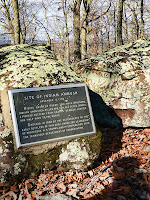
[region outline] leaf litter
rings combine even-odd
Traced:
[[[63,194],[71,196],[77,199],[91,199],[95,200],[99,199],[108,200],[138,200],[142,199],[146,200],[150,200],[150,128],[141,129],[137,129],[131,128],[122,130],[118,129],[113,130],[108,128],[103,128],[104,138],[104,142],[101,160],[97,161],[97,166],[93,167],[93,169],[89,169],[89,171],[85,172],[79,170],[75,171],[63,172],[51,171],[47,173],[40,174],[37,179],[33,179],[23,180],[20,184],[11,186],[8,184],[4,184],[0,185],[0,199],[17,199],[21,200],[26,199],[30,200],[38,199],[38,197],[46,195],[52,195]]]

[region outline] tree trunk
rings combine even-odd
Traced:
[[[81,47],[80,40],[80,12],[81,0],[75,0],[74,4],[73,13],[73,44],[74,48],[73,52],[74,62],[77,62],[81,60],[81,54],[80,45]]]
[[[136,39],[140,38],[139,37],[139,27],[137,13],[136,15],[135,9],[134,2],[133,4],[133,8],[131,9],[133,16],[133,18],[135,22],[135,31]]]
[[[66,9],[67,5],[66,4],[66,0],[65,1],[64,3],[64,0],[62,0],[62,4],[63,12],[65,20],[65,30],[66,28],[65,33],[65,54],[66,60],[69,65],[70,61],[70,55],[69,40],[69,36],[68,27],[67,16]]]
[[[139,37],[139,26],[138,19],[137,15],[135,11],[135,8],[134,3],[136,2],[133,2],[132,8],[131,5],[129,3],[127,4],[130,9],[132,13],[135,27],[134,31],[135,29],[135,33],[133,33],[134,35],[133,39],[134,41],[136,37],[136,41]]]
[[[144,25],[143,12],[143,1],[145,0],[141,0],[140,15],[141,13],[141,29],[140,36],[142,40],[144,36]]]
[[[103,33],[102,24],[100,28],[101,42],[101,53],[105,52],[104,51],[104,40]]]
[[[128,26],[128,23],[126,11],[124,13],[125,20],[124,18],[125,26],[125,31],[126,41],[129,41]]]
[[[19,11],[18,0],[11,0],[12,2],[13,8],[14,22],[14,30],[15,40],[15,44],[20,44],[21,38],[20,40],[21,30],[20,26]]]
[[[124,0],[118,0],[118,6],[117,21],[117,45],[122,45],[123,44],[122,33],[122,26],[123,12],[123,4]]]
[[[86,12],[87,6],[87,0],[84,0],[82,10],[82,17],[81,32],[81,58],[82,60],[86,58],[87,54],[87,15],[88,13]]]
[[[116,45],[117,40],[116,39],[116,9],[114,4],[113,16],[114,30],[114,42]]]
[[[42,1],[42,5],[44,9],[45,18],[46,22],[46,26],[44,26],[44,28],[46,32],[47,40],[47,44],[50,45],[51,45],[51,39],[49,33],[49,27],[48,20],[47,11],[47,7],[44,3],[44,1]],[[48,47],[51,49],[51,46]]]

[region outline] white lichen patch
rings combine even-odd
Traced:
[[[24,166],[26,159],[22,154],[18,154],[20,155],[17,155],[15,159],[16,159],[16,163],[14,165],[14,175],[18,175],[22,170],[23,167],[24,169]]]
[[[3,116],[1,112],[0,115],[0,125],[3,125]]]
[[[21,46],[17,46],[5,47],[0,49],[0,55],[3,59],[0,64],[1,64],[0,79],[1,83],[0,90],[1,90],[9,86],[9,87],[16,88],[37,87],[42,86],[57,85],[61,83],[80,82],[81,80],[69,66],[60,61],[56,59],[54,54],[52,53],[54,52],[49,51],[46,46],[42,45],[19,45]]]
[[[25,156],[24,158],[22,154],[19,154],[17,157],[17,158],[21,164],[25,162],[26,160]]]
[[[3,149],[1,145],[0,146],[0,154],[3,154]]]
[[[87,150],[86,148],[86,144],[84,140],[83,141],[83,142],[75,140],[75,141],[70,142],[67,146],[66,149],[62,148],[62,152],[59,156],[59,161],[57,162],[61,163],[66,162],[64,163],[71,164],[71,166],[75,169],[79,169],[81,167],[81,163],[87,162],[88,158],[89,160],[89,155]]]
[[[14,166],[14,175],[17,175],[21,172],[20,163],[16,163]]]
[[[5,183],[6,182],[5,177],[3,174],[1,177],[0,175],[0,183]]]
[[[9,136],[10,132],[11,131],[7,128],[5,128],[4,131],[0,132],[0,136],[1,138],[5,138],[5,137]]]

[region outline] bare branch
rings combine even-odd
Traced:
[[[106,11],[99,16],[98,16],[95,18],[88,21],[88,23],[98,20],[98,19],[107,14],[111,6],[111,2],[110,2],[109,6]]]

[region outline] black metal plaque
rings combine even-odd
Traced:
[[[64,85],[58,86],[42,87],[38,88],[16,89],[8,91],[15,133],[16,143],[18,148],[21,146],[32,145],[34,144],[52,141],[62,140],[66,138],[70,138],[79,137],[96,133],[94,121],[90,102],[87,85],[83,83],[81,84]]]

